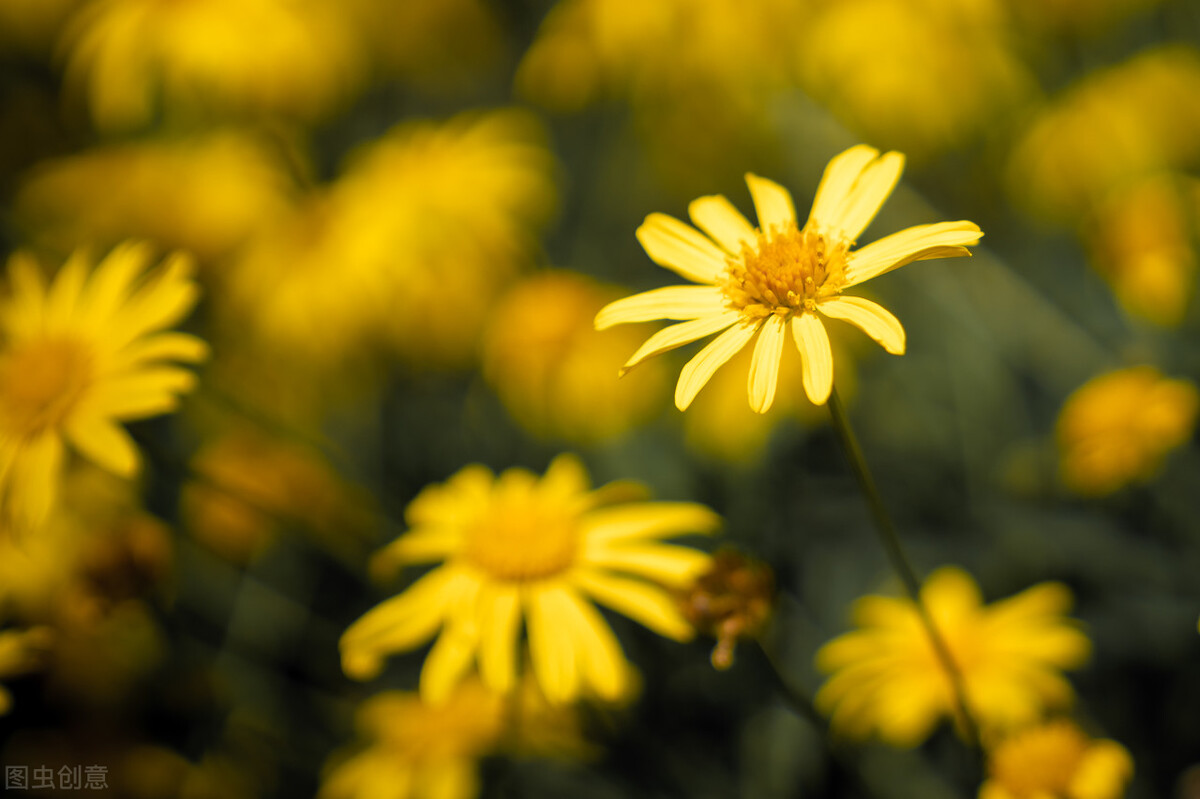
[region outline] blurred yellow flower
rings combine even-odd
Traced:
[[[230,276],[229,299],[235,318],[228,321],[236,336],[243,337],[247,318],[258,337],[285,358],[330,366],[388,348],[412,364],[459,368],[475,358],[483,323],[496,298],[532,253],[536,231],[554,207],[553,159],[545,144],[544,130],[534,117],[512,109],[486,113],[462,114],[446,122],[408,121],[357,150],[336,182],[311,198],[293,215],[266,229],[250,244]]]
[[[112,244],[130,237],[152,240],[164,246],[185,249],[204,261],[226,254],[247,240],[258,227],[268,225],[291,209],[293,188],[280,158],[253,135],[240,131],[225,130],[177,140],[156,140],[110,145],[39,163],[23,177],[14,201],[16,220],[32,239],[65,250],[84,244]]]
[[[532,670],[546,697],[557,704],[590,694],[615,701],[630,689],[631,669],[614,634],[593,605],[595,600],[672,639],[687,640],[694,632],[681,615],[666,587],[682,587],[708,566],[709,556],[694,549],[660,543],[658,539],[689,533],[711,533],[720,521],[713,512],[698,504],[640,502],[609,505],[611,492],[590,489],[587,474],[576,457],[556,457],[542,479],[523,469],[509,469],[497,477],[481,465],[466,466],[445,484],[428,487],[405,509],[410,530],[379,553],[384,560],[399,564],[445,561],[399,595],[369,611],[346,631],[341,640],[343,668],[349,676],[366,680],[380,672],[386,654],[415,648],[443,628],[421,671],[420,692],[425,701],[443,702],[477,657],[484,682],[496,692],[509,693],[515,684],[519,632],[524,617],[532,656]]]
[[[550,11],[518,69],[516,80],[518,91],[544,104],[564,110],[577,110],[607,93],[631,95],[634,100],[663,102],[697,84],[720,92],[737,88],[739,94],[753,94],[765,86],[785,86],[792,45],[791,25],[797,21],[796,4],[790,0],[764,0],[753,5],[730,0],[660,0],[651,4],[630,0],[563,0]]]
[[[961,674],[968,706],[986,741],[996,733],[1035,721],[1049,708],[1063,707],[1073,701],[1073,691],[1060,670],[1079,667],[1090,654],[1090,641],[1065,614],[1073,601],[1069,590],[1060,583],[1041,583],[1005,600],[984,607],[975,581],[961,569],[943,566],[927,579],[920,593]],[[857,740],[876,736],[892,746],[911,747],[925,741],[941,718],[955,716],[956,701],[952,685],[910,599],[868,595],[855,603],[854,618],[860,629],[844,634],[823,646],[815,656],[818,669],[832,675],[815,697],[818,708],[830,715],[834,732]]]
[[[1154,367],[1140,366],[1107,373],[1094,378],[1075,391],[1067,400],[1060,413],[1056,428],[1062,480],[1071,490],[1087,496],[1104,496],[1134,482],[1145,481],[1157,474],[1167,454],[1191,439],[1200,403],[1200,393],[1191,382],[1164,378]]]
[[[1038,216],[1072,223],[1098,203],[1145,174],[1189,166],[1200,154],[1200,104],[1179,100],[1200,96],[1200,54],[1195,48],[1180,45],[1152,48],[1116,66],[1091,72],[1038,113],[1013,147],[1006,173],[1012,195]]]
[[[814,17],[798,29],[798,40],[794,50],[801,82],[807,91],[864,137],[904,150],[914,157],[960,145],[966,138],[985,132],[1014,111],[1035,84],[1005,40],[1002,5],[985,0],[948,5],[932,0],[838,0],[814,3]]]
[[[205,359],[208,346],[193,335],[163,331],[186,316],[198,298],[189,258],[173,254],[153,277],[141,279],[152,255],[149,246],[127,243],[114,249],[93,271],[89,257],[79,250],[70,257],[48,288],[34,262],[21,253],[9,261],[10,296],[0,307],[0,330],[4,331],[0,360],[0,505],[4,522],[22,531],[41,525],[55,505],[66,442],[90,460],[126,478],[135,474],[141,461],[137,446],[119,423],[169,412],[195,383],[195,374],[170,362]]]
[[[320,116],[356,88],[362,76],[361,52],[348,23],[335,4],[311,0],[99,0],[83,7],[69,22],[62,41],[68,89],[84,97],[96,126],[103,130],[130,129],[150,122],[159,112],[168,119],[202,120],[215,113],[277,113],[309,120]]]
[[[47,652],[54,643],[54,633],[50,628],[42,626],[25,629],[9,629],[0,631],[0,680],[23,675],[37,670],[43,666]],[[0,684],[0,716],[7,714],[12,707],[12,696],[4,686]]]
[[[637,346],[645,332],[633,328],[597,335],[590,320],[617,292],[586,277],[566,271],[546,271],[525,279],[503,296],[493,312],[483,338],[483,372],[511,414],[523,427],[543,436],[558,437],[575,443],[594,443],[620,435],[655,412],[666,384],[665,371],[658,365],[628,381],[612,381],[610,371],[619,367],[630,348]]]
[[[671,286],[642,293],[608,304],[594,319],[600,331],[617,324],[665,319],[687,320],[658,331],[626,362],[623,372],[650,357],[724,330],[683,368],[675,393],[675,406],[684,411],[716,370],[757,337],[747,385],[751,408],[765,413],[774,402],[787,327],[802,356],[802,377],[808,399],[818,405],[826,403],[833,385],[833,361],[829,338],[819,314],[852,323],[895,355],[905,352],[905,333],[898,320],[878,304],[860,297],[842,296],[842,291],[916,260],[971,255],[966,246],[977,243],[982,234],[976,224],[962,220],[911,227],[852,252],[851,248],[896,185],[904,162],[903,155],[858,145],[833,158],[826,169],[805,227],[799,229],[791,195],[776,183],[749,173],[746,177],[761,227],[755,228],[722,196],[704,196],[690,203],[689,216],[707,235],[668,215],[651,214],[636,233],[651,260],[702,286]]]
[[[1092,264],[1110,284],[1118,300],[1126,311],[1160,325],[1175,327],[1181,323],[1191,297],[1196,269],[1196,257],[1193,245],[1197,204],[1195,198],[1180,183],[1185,179],[1155,174],[1121,189],[1096,209],[1088,233]]]
[[[1116,741],[1091,739],[1074,722],[1059,719],[1021,730],[1001,740],[988,754],[987,778],[979,790],[979,799],[1044,799],[1049,796],[1064,799],[1120,799],[1133,772],[1133,761],[1127,750]]]
[[[365,742],[354,751],[335,754],[323,777],[318,799],[472,799],[479,791],[478,760],[502,751],[515,750],[527,754],[582,754],[586,751],[575,712],[568,706],[549,707],[531,680],[524,680],[516,696],[520,706],[514,708],[510,698],[489,690],[475,677],[463,681],[442,705],[429,705],[415,694],[394,691],[377,694],[363,703],[356,714],[358,732]]]
[[[283,441],[251,429],[236,429],[212,436],[192,460],[191,471],[196,477],[185,485],[180,498],[182,519],[191,533],[210,549],[232,562],[244,564],[256,559],[282,530],[298,526],[332,551],[361,542],[370,522],[364,509],[369,503],[343,483],[329,464],[315,449]]]

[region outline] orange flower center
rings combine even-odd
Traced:
[[[773,227],[770,234],[758,230],[756,246],[744,245],[740,258],[730,258],[722,288],[730,305],[750,317],[759,318],[774,314],[791,315],[815,308],[818,300],[837,294],[843,288],[847,242],[829,239],[809,227],[799,231],[791,224],[781,230]]]
[[[92,379],[92,367],[90,355],[80,342],[68,339],[43,339],[20,343],[0,361],[0,419],[10,435],[23,438],[34,437],[45,430],[63,425]]]
[[[465,558],[499,580],[520,581],[542,579],[564,571],[573,563],[578,547],[577,515],[564,508],[546,506],[527,496],[523,501],[510,501],[494,505],[468,529],[464,549]]]

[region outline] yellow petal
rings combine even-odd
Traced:
[[[754,228],[749,222],[724,196],[714,195],[698,198],[690,203],[688,210],[692,221],[729,253],[735,255],[739,254],[744,246],[754,246],[756,239]]]
[[[849,254],[845,268],[846,286],[853,286],[917,260],[964,256],[970,256],[966,246],[977,244],[982,234],[977,225],[968,221],[953,221],[936,223],[911,227],[878,240]]]
[[[178,404],[177,395],[192,390],[197,379],[194,373],[185,369],[159,365],[101,381],[79,401],[79,414],[94,417],[107,416],[123,421],[141,418],[173,410]]]
[[[590,603],[578,596],[576,592],[564,589],[562,593],[562,614],[564,623],[573,642],[577,662],[591,688],[602,698],[612,700],[620,698],[625,692],[628,682],[628,666],[623,651],[612,630],[602,617]]]
[[[881,306],[864,298],[849,296],[840,296],[821,301],[818,305],[818,310],[827,316],[849,322],[856,326],[881,345],[890,353],[898,355],[904,354],[906,341],[905,331],[897,318]]]
[[[72,445],[88,458],[109,471],[122,477],[130,478],[137,474],[140,464],[140,455],[136,445],[124,428],[104,417],[88,419],[76,416],[70,422],[66,430],[66,434]]]
[[[76,249],[61,268],[50,289],[46,302],[46,318],[51,325],[62,325],[76,316],[79,299],[89,272],[89,259],[82,249]]]
[[[209,354],[208,344],[203,340],[190,334],[175,332],[167,332],[141,338],[132,342],[120,351],[116,368],[122,370],[158,361],[174,361],[195,362],[205,360]]]
[[[432,705],[444,704],[464,676],[474,659],[478,638],[459,624],[450,624],[440,635],[424,661],[419,680],[419,693],[423,701]]]
[[[773,228],[780,230],[796,225],[796,215],[791,195],[785,188],[774,182],[748,172],[745,178],[753,199],[760,228],[763,232],[768,232]]]
[[[823,229],[839,229],[838,216],[841,209],[851,196],[855,184],[864,169],[879,155],[879,151],[866,145],[857,145],[836,156],[828,163],[818,187],[807,225]]]
[[[389,572],[393,567],[442,560],[461,548],[463,535],[462,528],[453,525],[420,527],[410,529],[372,556],[372,569],[382,569]]]
[[[823,325],[814,314],[806,312],[794,317],[792,324],[793,337],[802,357],[802,376],[806,393],[812,403],[822,405],[827,401],[832,390],[833,378],[833,361],[830,343]]]
[[[454,598],[463,587],[464,579],[461,571],[451,567],[439,567],[423,576],[404,592],[377,605],[350,626],[341,637],[339,646],[344,653],[351,649],[366,648],[381,652],[399,651],[413,647],[427,640],[441,624]]]
[[[731,327],[707,345],[683,367],[675,391],[675,404],[680,411],[686,410],[702,387],[706,384],[718,368],[724,364],[749,343],[760,324],[737,323]]]
[[[528,596],[528,634],[533,668],[543,693],[550,702],[560,704],[574,699],[578,694],[578,666],[569,628],[570,612],[564,603],[569,602],[562,587],[554,584],[530,585]]]
[[[643,577],[665,585],[683,586],[710,566],[711,558],[708,554],[688,547],[657,544],[639,544],[615,546],[605,546],[594,544],[585,549],[581,562],[589,565]]]
[[[17,454],[13,467],[10,488],[10,495],[15,523],[24,531],[37,529],[46,521],[57,502],[63,459],[63,441],[56,432],[45,433]]]
[[[1099,740],[1092,743],[1085,752],[1070,783],[1070,795],[1082,799],[1107,799],[1124,795],[1126,782],[1133,776],[1134,764],[1129,752],[1117,742],[1109,740]]]
[[[490,689],[499,693],[506,693],[514,687],[516,676],[516,657],[521,619],[521,605],[518,590],[515,586],[498,583],[490,583],[481,590],[479,598],[480,637],[479,651],[481,676]]]
[[[679,323],[662,329],[653,334],[626,362],[620,371],[622,375],[635,366],[648,358],[700,339],[738,323],[741,317],[737,311],[727,310],[715,315]]]
[[[611,508],[603,508],[589,512],[581,521],[581,534],[585,540],[594,541],[597,545],[635,540],[652,539],[691,533],[711,533],[720,526],[721,520],[718,515],[705,506],[694,503],[678,502],[649,502],[627,504]]]
[[[637,294],[612,302],[600,310],[595,319],[595,329],[603,330],[618,324],[642,322],[664,319],[687,320],[718,315],[724,310],[724,296],[719,288],[707,286],[669,286]]]
[[[696,283],[714,285],[726,269],[725,255],[713,242],[689,225],[666,214],[656,213],[649,215],[636,232],[636,236],[650,258],[657,263]]]
[[[664,589],[636,579],[617,576],[599,570],[580,567],[574,573],[574,581],[577,586],[602,604],[640,623],[663,636],[679,641],[689,641],[695,633],[692,627],[685,621],[671,596]]]
[[[82,313],[88,323],[102,326],[114,315],[130,294],[133,281],[142,273],[151,258],[152,250],[148,244],[126,242],[115,247],[99,264],[93,274],[82,301]]]
[[[830,220],[830,225],[839,230],[845,240],[854,241],[870,223],[894,188],[904,167],[904,156],[896,152],[889,152],[868,165],[860,174],[850,192],[836,212],[835,218]]]
[[[749,372],[748,387],[751,408],[758,413],[765,413],[772,405],[776,392],[785,336],[786,319],[779,315],[771,315],[760,329]]]
[[[189,256],[177,253],[170,256],[155,279],[137,291],[122,312],[117,337],[125,341],[131,341],[142,335],[169,327],[177,323],[188,314],[199,298],[199,286],[190,278],[195,266]]]

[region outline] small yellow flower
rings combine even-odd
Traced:
[[[1059,671],[1081,665],[1090,654],[1090,641],[1065,614],[1073,600],[1066,586],[1044,582],[1010,598],[984,607],[974,579],[960,569],[944,566],[928,578],[920,593],[960,672],[969,708],[985,736],[1033,722],[1049,707],[1067,706],[1073,699],[1072,689]],[[815,697],[818,708],[830,715],[833,730],[850,738],[865,739],[875,735],[898,748],[916,746],[927,738],[941,718],[955,716],[956,701],[953,688],[911,600],[871,595],[855,602],[854,617],[860,629],[845,634],[823,646],[816,656],[817,668],[832,675]]]
[[[827,402],[833,383],[833,360],[829,340],[820,315],[851,322],[895,355],[905,352],[905,333],[898,320],[880,305],[860,297],[843,296],[842,291],[916,260],[971,255],[966,246],[976,244],[983,233],[968,220],[913,226],[854,251],[853,246],[899,180],[905,157],[859,145],[835,157],[827,166],[806,225],[799,229],[791,195],[776,183],[749,173],[746,177],[761,227],[755,228],[722,196],[704,196],[690,203],[689,216],[707,235],[666,214],[650,214],[636,234],[652,260],[703,286],[670,286],[621,299],[603,308],[595,319],[597,330],[624,323],[666,319],[686,320],[655,333],[625,364],[626,371],[651,356],[721,332],[683,368],[675,394],[676,407],[684,411],[715,371],[757,337],[747,385],[751,408],[760,413],[769,409],[774,399],[786,332],[789,327],[802,357],[802,378],[808,398],[817,405]]]
[[[463,681],[443,705],[430,705],[414,694],[395,691],[378,694],[364,702],[356,714],[357,728],[366,745],[335,756],[323,776],[319,799],[469,799],[479,794],[478,760],[509,749],[528,755],[584,755],[587,751],[574,708],[548,705],[531,680],[524,680],[517,696],[519,704],[516,708],[508,697],[490,691],[476,678]]]
[[[192,335],[161,331],[182,319],[196,303],[198,288],[191,278],[192,262],[183,255],[172,255],[155,277],[140,279],[152,255],[148,246],[125,244],[114,249],[93,272],[87,256],[79,251],[69,258],[50,287],[45,286],[37,268],[25,255],[15,255],[9,265],[11,295],[0,307],[0,478],[0,518],[20,530],[39,526],[54,508],[67,441],[84,456],[117,475],[128,477],[136,474],[141,460],[137,447],[120,423],[170,412],[195,382],[195,374],[170,362],[203,360],[207,353],[207,344]]]
[[[1044,799],[1049,796],[1067,799],[1116,799],[1123,795],[1125,787],[1133,772],[1133,761],[1127,750],[1115,741],[1090,739],[1073,721],[1053,720],[1021,731],[1000,741],[988,756],[988,775],[979,792],[979,799]]]
[[[693,632],[676,607],[667,587],[682,587],[707,568],[711,557],[694,549],[660,543],[657,539],[688,533],[713,531],[720,519],[698,503],[638,502],[605,506],[614,491],[590,490],[586,473],[576,457],[559,456],[541,479],[524,469],[509,469],[497,477],[481,465],[466,466],[446,483],[426,488],[405,510],[411,529],[379,553],[389,563],[446,562],[421,578],[406,591],[371,610],[348,629],[341,639],[343,669],[353,678],[368,679],[379,673],[385,655],[414,648],[442,630],[421,671],[420,690],[426,701],[443,702],[477,658],[484,682],[496,692],[511,692],[516,680],[518,638],[524,617],[535,675],[548,700],[561,703],[589,693],[616,700],[629,690],[630,670],[618,641],[590,600],[595,600],[670,638],[687,641]]]
[[[1166,379],[1153,367],[1141,366],[1108,373],[1094,378],[1072,394],[1065,403],[1059,417],[1056,430],[1061,459],[1060,471],[1064,483],[1075,492],[1089,496],[1104,496],[1134,482],[1150,479],[1159,471],[1166,454],[1190,440],[1200,405],[1200,391],[1188,381]]]

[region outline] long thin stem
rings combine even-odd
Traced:
[[[828,403],[835,432],[848,459],[869,507],[880,540],[894,569],[899,576],[906,592],[916,608],[920,619],[951,685],[961,726],[971,746],[978,748],[981,741],[979,728],[968,705],[962,674],[920,594],[920,581],[904,549],[894,524],[882,500],[835,387],[832,391]]]

